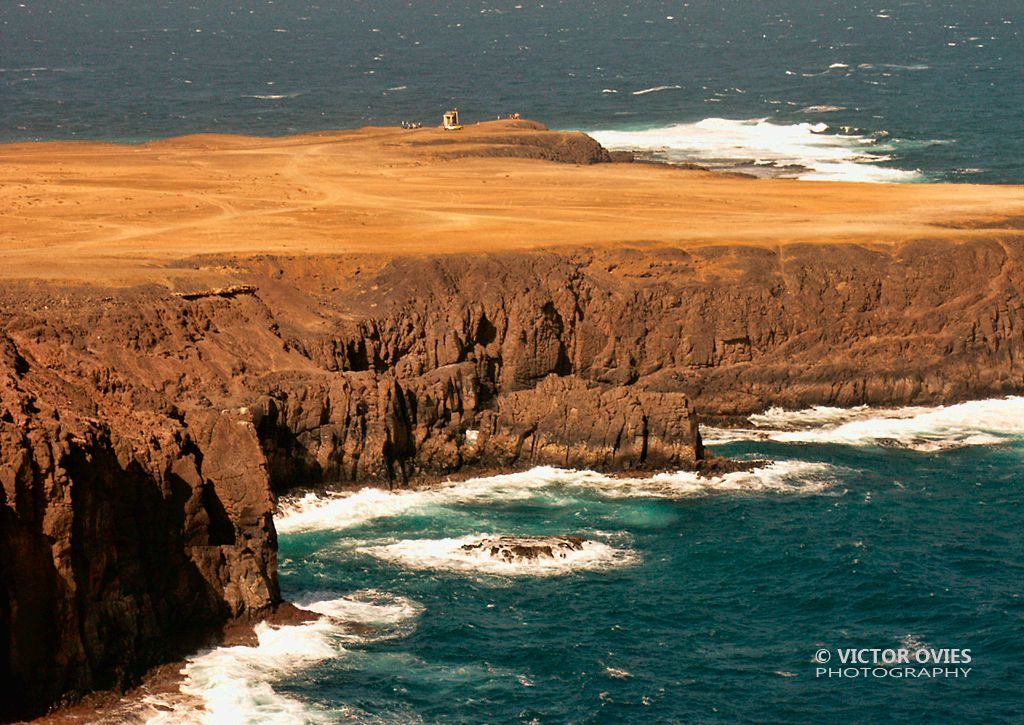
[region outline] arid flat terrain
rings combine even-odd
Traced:
[[[92,281],[107,284],[161,283],[180,286],[199,277],[222,278],[215,265],[207,270],[184,269],[175,262],[197,256],[409,254],[520,250],[580,244],[596,247],[621,244],[687,247],[733,243],[772,246],[794,242],[853,242],[872,245],[919,240],[969,240],[975,235],[993,236],[993,228],[1019,232],[1024,225],[1024,188],[959,185],[878,185],[753,179],[639,163],[572,164],[593,159],[594,147],[585,136],[547,133],[531,122],[501,121],[469,126],[462,130],[377,128],[277,138],[202,135],[127,146],[83,141],[0,145],[0,275],[6,278]]]

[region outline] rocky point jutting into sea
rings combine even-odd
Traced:
[[[1024,194],[1017,188],[877,187],[762,181],[611,161],[595,141],[525,123],[488,124],[455,139],[430,129],[274,139],[196,137],[141,146],[29,144],[0,148],[4,169],[4,282],[0,292],[0,668],[5,718],[28,717],[97,689],[130,687],[146,669],[213,640],[228,621],[263,618],[280,606],[273,517],[277,496],[296,487],[375,485],[398,487],[446,474],[516,469],[538,464],[611,471],[711,468],[724,464],[703,450],[697,420],[728,422],[769,407],[936,404],[1024,391]],[[887,203],[885,219],[870,216]]]

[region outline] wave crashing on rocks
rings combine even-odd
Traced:
[[[410,569],[425,569],[475,575],[520,576],[556,576],[578,571],[602,570],[635,563],[638,559],[637,553],[629,549],[616,548],[604,542],[572,536],[520,536],[489,534],[475,534],[456,538],[436,539],[407,539],[388,545],[364,547],[359,551]]]
[[[494,538],[488,538],[460,546],[463,551],[485,553],[493,559],[510,563],[525,563],[534,562],[540,559],[566,559],[569,553],[583,551],[585,540],[574,536],[501,536]]]

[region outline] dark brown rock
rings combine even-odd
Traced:
[[[453,138],[445,140],[456,150],[446,153],[442,150],[438,155],[448,158],[475,157],[499,157],[522,158],[576,164],[610,163],[613,156],[596,141],[582,132],[548,132],[544,125],[531,120],[506,121],[509,130],[505,133],[492,133],[467,142],[460,138]],[[431,147],[444,148],[444,143],[434,139],[425,144]]]
[[[294,486],[375,484],[400,486],[420,476],[541,463],[615,471],[686,467],[713,473],[732,469],[702,449],[696,417],[727,421],[770,406],[934,404],[1024,391],[1024,239],[1006,231],[966,243],[924,242],[895,247],[827,246],[652,248],[366,260],[357,276],[350,261],[268,258],[230,263],[244,294],[180,297],[158,287],[103,289],[9,282],[0,291],[0,639],[0,681],[8,687],[3,716],[24,716],[97,688],[126,686],[151,667],[216,634],[227,621],[258,617],[279,605],[273,513],[276,495]]]
[[[510,563],[533,562],[543,559],[565,558],[570,552],[582,550],[585,542],[582,538],[571,536],[502,536],[483,539],[477,542],[466,544],[461,547],[463,551],[478,551],[486,553],[490,558]]]

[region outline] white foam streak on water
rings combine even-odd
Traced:
[[[279,533],[288,534],[319,530],[340,530],[361,525],[376,519],[400,516],[415,510],[461,503],[480,503],[529,499],[540,493],[580,487],[594,490],[606,497],[634,497],[679,498],[723,492],[815,493],[830,487],[835,483],[827,464],[781,461],[749,471],[732,473],[706,478],[690,472],[663,473],[644,478],[615,477],[588,471],[540,467],[523,472],[451,483],[434,488],[392,492],[367,487],[355,493],[309,493],[300,498],[282,500],[275,524]]]
[[[282,100],[295,98],[305,94],[302,92],[290,92],[292,93],[274,94],[247,94],[240,96],[243,98],[258,100]]]
[[[643,89],[631,92],[633,96],[640,96],[670,90],[681,90],[681,86],[673,84],[674,85],[662,85]]]
[[[874,409],[864,406],[848,409],[817,407],[799,411],[787,411],[775,408],[749,417],[754,429],[706,429],[704,442],[710,446],[745,440],[767,440],[789,443],[834,443],[850,445],[892,445],[925,452],[934,452],[958,447],[1007,443],[1024,435],[1024,397],[1015,396],[932,408],[910,407],[891,409]]]
[[[340,529],[359,525],[374,519],[400,515],[423,502],[421,492],[410,492],[396,495],[380,489],[365,488],[354,494],[328,493],[321,495],[309,493],[298,499],[283,499],[279,506],[279,512],[275,517],[275,525],[278,533],[285,534],[324,529]]]
[[[248,723],[291,725],[296,723],[333,722],[344,716],[358,716],[358,712],[346,707],[325,711],[277,692],[272,685],[275,681],[325,660],[345,655],[344,642],[365,641],[366,637],[346,632],[345,623],[398,626],[418,616],[423,607],[405,598],[390,596],[374,590],[366,590],[346,597],[308,602],[302,606],[327,616],[310,623],[277,627],[262,623],[255,627],[258,642],[256,646],[219,647],[190,658],[182,672],[186,676],[180,691],[203,703],[203,710],[197,710],[192,703],[155,715],[147,721],[153,725],[176,725],[199,722],[211,725],[230,725]]]
[[[735,494],[815,494],[825,492],[836,484],[833,467],[827,464],[798,461],[778,461],[747,471],[739,471],[712,477],[707,477],[689,472],[664,473],[645,478],[626,478],[610,477],[590,472],[576,472],[572,485],[587,487],[608,498],[653,498],[680,499],[726,493]]]
[[[332,617],[343,622],[354,622],[373,626],[380,629],[377,635],[353,635],[346,633],[339,636],[343,639],[356,639],[365,643],[368,639],[379,640],[409,634],[424,609],[422,605],[410,599],[373,589],[368,589],[346,597],[331,599],[323,599],[324,593],[309,593],[295,601],[296,605],[302,608]]]
[[[275,524],[279,533],[289,533],[325,529],[339,529],[357,526],[375,519],[401,515],[413,509],[450,503],[470,503],[496,499],[509,500],[530,498],[535,491],[549,485],[542,475],[537,475],[536,471],[556,469],[535,469],[530,471],[451,483],[435,488],[393,492],[372,488],[365,488],[355,493],[326,493],[321,495],[310,493],[298,499],[286,499],[281,502]]]
[[[552,558],[543,557],[527,561],[509,561],[491,556],[485,548],[464,549],[464,545],[474,545],[484,540],[499,538],[498,534],[474,534],[457,538],[404,540],[389,545],[361,547],[358,551],[414,569],[424,569],[504,576],[555,576],[583,570],[601,570],[634,563],[639,560],[637,554],[631,550],[615,548],[603,542],[588,540],[584,541],[580,550],[556,551]]]
[[[921,178],[917,172],[877,166],[879,162],[889,160],[888,147],[874,144],[870,138],[858,135],[828,133],[829,125],[822,123],[777,124],[763,118],[744,120],[708,118],[698,122],[637,131],[598,130],[587,132],[605,147],[614,150],[631,150],[655,153],[668,161],[704,163],[714,167],[737,166],[747,163],[777,168],[780,174],[806,180],[862,181],[867,182],[904,182]]]

